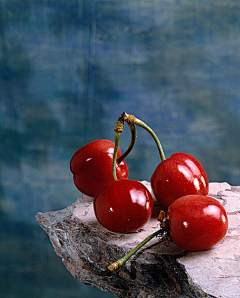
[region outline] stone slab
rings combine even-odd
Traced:
[[[103,228],[95,219],[92,198],[84,195],[72,204],[62,210],[43,213],[39,212],[36,216],[36,220],[48,235],[57,255],[61,257],[63,262],[72,275],[81,282],[90,286],[97,287],[103,291],[111,292],[118,297],[142,297],[155,298],[160,297],[183,298],[187,297],[192,298],[210,297],[225,298],[236,298],[240,296],[240,186],[232,186],[225,182],[223,183],[210,183],[209,195],[220,201],[226,209],[229,217],[229,227],[227,235],[221,242],[211,249],[203,252],[193,252],[185,251],[170,241],[163,241],[158,237],[152,240],[116,272],[110,274],[106,271],[107,266],[127,253],[144,239],[160,227],[154,215],[145,227],[136,233],[122,234],[113,233]],[[142,181],[146,186],[151,187],[147,181]],[[155,205],[157,211],[159,206]]]

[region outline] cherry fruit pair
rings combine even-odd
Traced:
[[[199,251],[208,249],[215,245],[223,239],[227,232],[228,226],[228,219],[227,214],[223,206],[216,200],[210,197],[202,195],[187,195],[177,199],[169,206],[167,213],[167,220],[162,223],[162,227],[145,239],[126,255],[108,266],[108,270],[112,272],[116,270],[120,267],[144,245],[156,236],[160,236],[164,239],[169,239],[169,237],[179,246],[184,249],[192,251]]]
[[[121,152],[119,148],[119,142],[124,120],[120,117],[117,123],[115,130],[116,139],[114,143],[107,140],[99,140],[89,143],[78,150],[73,156],[70,163],[70,169],[72,172],[75,185],[84,194],[94,197],[94,209],[96,217],[100,224],[110,231],[122,233],[135,232],[144,226],[150,220],[153,210],[153,202],[151,194],[143,184],[137,181],[127,180],[128,176],[128,167],[123,159],[130,151],[135,142],[136,132],[134,128],[131,128],[132,136],[132,141],[127,151],[121,157]]]

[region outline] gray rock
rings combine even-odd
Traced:
[[[111,274],[106,270],[107,266],[126,254],[144,239],[160,227],[154,215],[145,227],[136,233],[120,234],[109,232],[100,225],[95,218],[93,208],[93,198],[83,195],[75,202],[63,210],[44,213],[38,212],[35,219],[48,235],[57,255],[61,257],[64,264],[74,277],[86,285],[97,287],[103,291],[111,292],[118,297],[144,297],[155,298],[160,297],[183,298],[187,297],[192,298],[208,297],[235,298],[240,297],[240,186],[233,187],[226,183],[210,183],[209,195],[220,201],[227,210],[229,218],[229,228],[228,233],[222,241],[210,250],[199,252],[191,252],[185,251],[173,243],[158,237],[153,239],[119,269]],[[144,181],[145,185],[149,187],[148,182]]]

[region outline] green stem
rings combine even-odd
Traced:
[[[137,136],[136,128],[134,124],[128,124],[129,127],[131,132],[131,142],[128,148],[125,153],[124,153],[117,159],[117,163],[120,164],[128,155],[132,150],[135,144]]]
[[[113,176],[114,180],[117,180],[116,172],[116,168],[117,156],[119,145],[120,140],[121,132],[117,131],[115,131],[115,144],[113,156],[112,169]]]
[[[167,228],[163,228],[153,233],[145,239],[140,243],[132,250],[126,255],[122,258],[116,261],[110,265],[108,266],[108,270],[110,270],[112,272],[116,270],[120,267],[133,255],[143,246],[153,238],[160,234],[162,234],[166,231],[168,231],[168,229]]]
[[[160,155],[161,161],[164,161],[166,159],[165,156],[163,149],[159,140],[157,136],[151,128],[145,123],[139,119],[138,119],[133,115],[129,115],[125,112],[121,114],[121,119],[122,119],[127,122],[129,126],[134,124],[139,126],[143,128],[149,132],[153,138],[158,148],[159,153]]]
[[[159,140],[157,136],[151,128],[145,123],[139,119],[135,118],[134,123],[139,126],[143,128],[149,132],[153,138],[158,148],[159,153],[160,155],[161,161],[164,161],[166,159],[165,156],[163,149]]]
[[[120,138],[122,132],[124,127],[124,122],[123,115],[121,115],[116,123],[115,130],[114,128],[115,134],[115,143],[113,156],[112,169],[113,176],[114,180],[117,180],[116,171],[117,155],[119,146]]]

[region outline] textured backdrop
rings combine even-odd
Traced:
[[[167,157],[177,151],[183,151],[196,157],[203,165],[211,181],[226,181],[233,185],[240,185],[240,31],[240,1],[186,0],[135,0],[129,1],[121,0],[0,0],[0,196],[0,295],[7,298],[44,297],[113,297],[79,284],[74,280],[55,256],[47,238],[36,225],[34,217],[36,212],[60,209],[75,201],[80,194],[74,187],[69,169],[69,162],[74,152],[89,141],[100,138],[114,139],[113,129],[117,119],[123,111],[133,114],[150,125],[160,138]],[[139,128],[136,146],[127,160],[131,179],[148,180],[160,160],[155,144],[145,131]],[[123,151],[130,141],[129,130],[125,129],[120,142]]]

